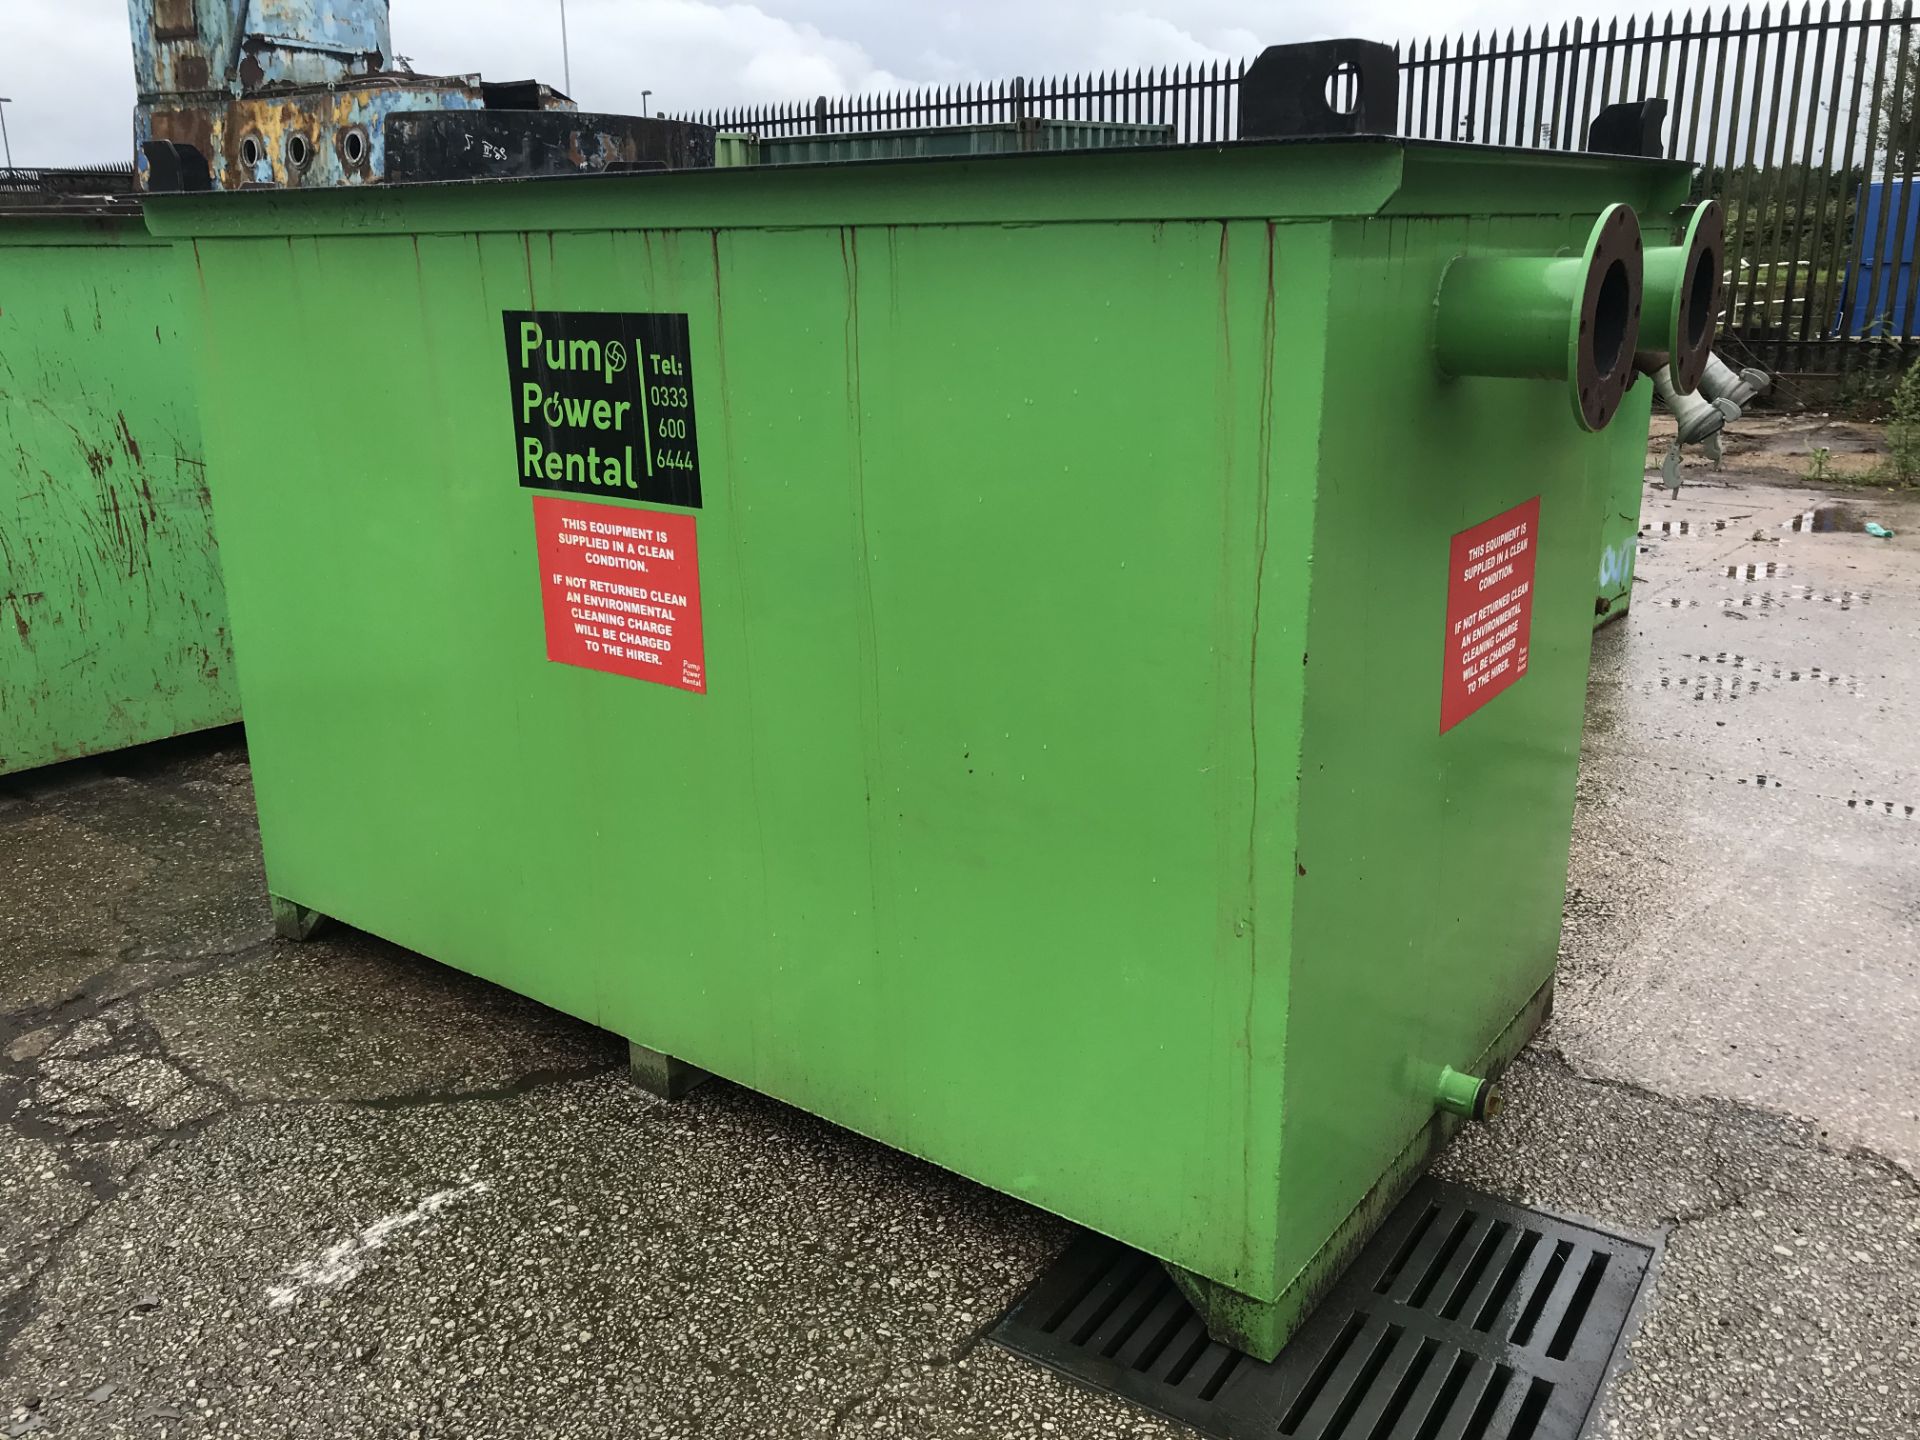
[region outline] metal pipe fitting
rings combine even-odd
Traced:
[[[1643,308],[1643,247],[1637,217],[1629,205],[1610,206],[1593,226],[1582,254],[1545,257],[1456,257],[1445,270],[1436,300],[1434,354],[1442,375],[1564,380],[1576,421],[1586,431],[1601,431],[1612,419],[1633,376]]]
[[[1742,410],[1755,398],[1770,386],[1772,377],[1766,371],[1749,367],[1736,372],[1716,355],[1709,353],[1699,389],[1714,401],[1725,400]]]
[[[1436,1106],[1443,1111],[1477,1121],[1487,1121],[1497,1116],[1503,1108],[1504,1100],[1496,1083],[1490,1079],[1460,1072],[1449,1066],[1441,1070],[1435,1096]]]
[[[1740,418],[1740,410],[1727,400],[1708,401],[1699,394],[1682,394],[1677,391],[1667,367],[1662,366],[1653,373],[1652,380],[1656,397],[1675,417],[1678,423],[1677,439],[1682,445],[1698,443],[1719,432],[1728,420]]]
[[[1645,298],[1636,366],[1650,376],[1663,365],[1669,366],[1673,388],[1682,394],[1697,390],[1710,361],[1724,289],[1724,214],[1717,201],[1708,201],[1694,208],[1677,245],[1649,245],[1644,252]]]

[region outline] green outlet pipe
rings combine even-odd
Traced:
[[[1461,1072],[1445,1066],[1441,1071],[1435,1095],[1436,1106],[1441,1110],[1477,1121],[1486,1121],[1498,1115],[1503,1107],[1503,1099],[1497,1085],[1490,1079]]]
[[[1675,392],[1689,394],[1698,389],[1711,357],[1724,288],[1724,212],[1717,201],[1708,201],[1694,208],[1686,220],[1679,244],[1650,246],[1644,252],[1644,305],[1636,367],[1650,376],[1663,365],[1669,366]]]
[[[1447,266],[1436,301],[1434,355],[1442,374],[1456,378],[1473,376],[1565,380],[1576,421],[1584,430],[1601,431],[1611,420],[1632,377],[1641,321],[1643,275],[1642,244],[1637,217],[1630,206],[1616,203],[1600,214],[1580,255],[1483,257],[1459,256]]]

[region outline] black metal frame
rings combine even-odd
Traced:
[[[131,193],[136,184],[132,164],[69,168],[0,168],[0,193],[9,194],[100,196]]]
[[[1723,331],[1732,357],[1790,371],[1876,369],[1904,361],[1920,342],[1840,337],[1833,326],[1866,254],[1886,255],[1893,213],[1905,214],[1920,152],[1920,104],[1896,100],[1920,92],[1920,57],[1911,2],[1854,4],[1751,6],[1425,40],[1394,47],[1400,71],[1399,132],[1407,136],[1569,150],[1584,147],[1592,124],[1608,106],[1660,97],[1670,102],[1662,133],[1667,154],[1702,166],[1702,189],[1727,205],[1729,281]],[[1226,59],[1201,65],[1048,77],[710,111],[689,117],[721,128],[771,135],[826,134],[945,124],[1001,123],[1041,117],[1170,124],[1180,143],[1213,144],[1241,138],[1239,88],[1248,63]],[[1896,316],[1891,265],[1872,273],[1868,315],[1886,314],[1892,337],[1920,331],[1920,283],[1912,284]],[[1861,184],[1885,171],[1888,148],[1902,160],[1885,178],[1892,187],[1870,252],[1859,229]]]

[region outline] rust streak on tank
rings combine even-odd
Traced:
[[[91,473],[97,481],[105,478],[106,472],[113,462],[111,454],[89,444],[84,437],[76,433],[76,442],[84,458]]]
[[[118,411],[117,415],[118,425],[124,449],[131,460],[136,464],[142,464],[142,452],[137,442],[131,433],[124,411]]]

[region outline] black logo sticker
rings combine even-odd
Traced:
[[[521,487],[623,498],[700,509],[701,500],[687,315],[676,313],[504,312],[505,336],[517,451],[516,466]]]

